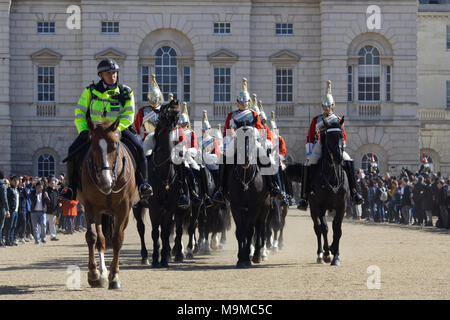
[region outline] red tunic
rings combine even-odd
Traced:
[[[287,152],[285,143],[284,139],[280,136],[279,137],[279,150],[280,156],[281,154],[284,158],[286,156],[286,152]]]
[[[198,141],[195,131],[191,130],[192,134],[191,132],[191,137],[190,144],[189,148],[196,148],[194,149],[198,150]],[[186,138],[187,140],[187,137]]]

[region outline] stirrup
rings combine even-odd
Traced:
[[[147,183],[144,183],[139,186],[139,192],[141,199],[145,199],[149,197],[153,196],[153,190],[151,186]]]
[[[182,209],[186,209],[189,208],[189,201],[186,195],[184,194],[182,194],[178,200],[178,207]]]
[[[221,189],[219,189],[214,193],[213,197],[213,201],[223,204],[225,203],[225,201],[223,193]]]
[[[213,206],[214,204],[210,197],[207,195],[205,195],[204,200],[204,204],[206,208],[209,208]]]
[[[363,198],[360,194],[356,192],[352,197],[352,201],[354,205],[362,205],[364,203],[364,199]]]

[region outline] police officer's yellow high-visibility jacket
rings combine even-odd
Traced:
[[[129,127],[134,122],[135,106],[134,94],[130,87],[123,85],[116,85],[114,89],[105,89],[102,80],[96,84],[88,87],[84,90],[78,102],[78,104],[75,110],[75,119],[74,121],[79,134],[84,130],[88,130],[86,118],[86,113],[89,107],[91,118],[94,123],[99,123],[105,120],[113,122],[120,116],[119,130],[122,131]]]

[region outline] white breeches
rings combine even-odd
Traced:
[[[314,146],[312,150],[311,154],[309,158],[308,164],[317,164],[318,160],[321,158],[322,154],[322,147],[320,139]],[[343,153],[343,160],[352,160],[351,158],[345,150]]]

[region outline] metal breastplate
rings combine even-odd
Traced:
[[[203,138],[202,143],[202,149],[204,153],[210,153],[213,151],[214,147],[214,138],[210,136]]]
[[[231,118],[233,121],[231,122],[233,127],[236,128],[247,125],[247,126],[255,124],[254,123],[255,119],[251,110],[246,110],[242,111],[234,112]]]
[[[321,115],[317,118],[316,125],[316,131],[317,129],[320,133],[321,132],[325,129],[325,125],[324,122],[328,122],[328,124],[333,124],[339,122],[339,119],[336,114],[332,114],[328,116]]]
[[[189,129],[185,129],[184,131],[188,147],[189,149],[192,145],[192,130]]]
[[[145,132],[146,133],[150,133],[155,132],[158,121],[158,115],[155,111],[148,107],[145,107],[143,111],[144,116],[143,117],[143,125]]]

